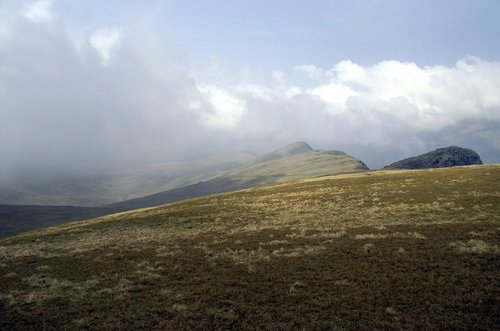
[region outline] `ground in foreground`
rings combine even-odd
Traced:
[[[94,220],[47,229],[0,241],[0,329],[374,329],[496,329],[500,328],[498,295],[500,287],[500,166],[474,166],[468,167],[414,171],[385,171],[321,178],[206,197],[168,205],[108,216]]]

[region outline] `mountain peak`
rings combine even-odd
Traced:
[[[296,142],[281,148],[275,150],[258,158],[255,163],[261,162],[265,162],[279,159],[312,151],[314,150],[305,142],[301,141],[300,142]]]
[[[303,141],[299,141],[286,146],[276,150],[271,153],[275,154],[279,154],[283,156],[288,156],[308,152],[313,150],[311,146],[305,142]]]

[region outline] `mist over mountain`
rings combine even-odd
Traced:
[[[29,176],[12,180],[7,184],[0,184],[0,204],[65,206],[69,205],[84,206],[98,206],[143,196],[195,183],[209,178],[232,169],[255,158],[255,155],[249,152],[227,152],[227,153],[193,161],[145,164],[125,171],[108,173],[97,175],[79,175],[63,174],[47,176]]]
[[[224,20],[198,17],[199,9],[193,10],[193,4],[178,2],[111,3],[47,0],[4,0],[0,5],[0,184],[26,180],[41,181],[79,176],[95,176],[126,172],[144,164],[193,161],[232,150],[251,150],[260,154],[293,141],[305,140],[321,149],[341,149],[361,159],[371,168],[377,168],[406,155],[416,155],[440,146],[467,145],[479,152],[486,163],[500,163],[499,131],[500,121],[500,63],[496,52],[483,52],[497,44],[496,39],[482,43],[487,48],[463,49],[463,45],[479,45],[478,36],[488,37],[481,24],[500,21],[494,17],[469,27],[474,33],[474,43],[459,42],[455,53],[448,55],[447,60],[418,58],[419,52],[398,58],[389,48],[351,53],[356,47],[372,45],[358,35],[349,39],[352,47],[327,50],[323,47],[341,47],[346,41],[335,35],[318,31],[338,31],[340,22],[366,22],[367,9],[358,5],[336,7],[322,0],[314,5],[286,4],[292,11],[278,10],[279,3],[264,4],[274,8],[270,17],[257,16],[240,27],[235,40],[227,36],[227,28],[217,25]],[[389,23],[399,16],[415,28],[422,28],[421,21],[412,21],[416,12],[438,13],[420,2],[406,5],[369,6],[370,11],[388,19],[369,21],[381,29],[377,34],[371,28],[366,31],[393,44],[392,34],[402,31]],[[228,11],[229,18],[259,12],[256,2],[203,6],[203,11],[216,15]],[[285,25],[319,48],[303,53],[303,41],[283,42],[283,27],[276,25],[275,15]],[[472,2],[463,8],[452,5],[432,4],[453,12],[463,10],[469,15],[479,15],[473,8],[485,6]],[[464,30],[462,22],[451,15],[442,31]],[[311,31],[295,23],[307,18],[317,29],[317,39],[311,37]],[[400,34],[401,51],[408,52],[407,35]],[[347,16],[332,20],[325,19],[326,14]],[[423,43],[431,42],[426,32],[420,36]],[[428,27],[446,23],[437,18]],[[361,27],[348,24],[350,34]],[[223,47],[223,53],[210,54],[217,47]],[[488,10],[484,14],[493,15],[500,11]],[[270,31],[256,24],[269,24]],[[197,22],[192,26],[185,26],[185,22]]]
[[[104,184],[94,181],[73,179],[73,185],[70,179],[56,188],[38,186],[38,190],[43,190],[47,196],[45,201],[57,202],[59,206],[38,206],[40,196],[30,191],[23,191],[23,187],[17,188],[16,195],[8,195],[8,191],[3,192],[4,196],[18,202],[26,201],[26,205],[8,205],[0,200],[0,237],[14,234],[28,230],[140,208],[156,206],[171,202],[218,193],[222,193],[269,184],[285,182],[294,180],[346,173],[362,172],[369,169],[364,163],[340,151],[313,150],[306,142],[297,142],[258,157],[248,153],[238,153],[230,157],[218,157],[201,164],[184,164],[170,169],[163,166],[151,173],[140,173],[136,176],[129,174],[120,178],[104,178]],[[142,191],[142,195],[137,193],[140,188],[145,189],[159,188],[159,185],[176,185],[175,187],[159,192]],[[64,205],[66,201],[84,201],[89,204],[85,207]],[[119,198],[131,193],[135,192],[135,197],[124,199]],[[234,160],[229,165],[221,161]],[[233,168],[227,171],[222,171],[223,167]],[[187,184],[183,186],[178,184],[183,181]],[[248,161],[238,166],[238,162]],[[118,186],[109,188],[113,183]],[[182,176],[175,181],[176,176]],[[197,175],[189,179],[192,174]]]
[[[104,207],[120,208],[125,210],[154,206],[169,202],[182,200],[211,194],[228,192],[267,184],[284,182],[294,180],[346,173],[362,172],[368,170],[367,166],[362,162],[340,151],[332,151],[314,150],[306,142],[297,142],[264,155],[214,178],[191,185],[135,199],[128,200],[109,205]]]

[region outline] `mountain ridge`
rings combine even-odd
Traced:
[[[0,205],[0,238],[33,229],[120,212],[141,208],[150,207],[206,195],[234,191],[274,183],[280,183],[285,181],[345,173],[367,171],[368,167],[361,161],[339,151],[330,151],[314,150],[306,142],[296,142],[270,152],[228,171],[191,184],[139,197],[93,207],[81,206],[48,206],[26,205]]]
[[[290,180],[352,172],[357,172],[369,170],[363,162],[352,157],[343,152],[314,150],[306,142],[296,142],[268,153],[223,174],[195,184],[134,199],[111,204],[104,206],[114,208],[128,208],[132,206],[136,208],[149,207],[161,204],[209,194],[223,193],[253,187],[266,184],[277,183]]]

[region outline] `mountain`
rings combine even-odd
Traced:
[[[340,151],[333,151],[313,150],[306,142],[297,142],[261,156],[256,159],[214,178],[191,185],[135,199],[128,200],[105,206],[109,208],[132,209],[156,206],[161,204],[210,194],[227,192],[273,183],[280,183],[285,181],[346,173],[359,172],[369,170],[364,163]]]
[[[468,149],[455,146],[449,146],[451,147],[442,148],[423,154],[398,161],[384,167],[384,169],[414,169],[437,168],[470,165],[481,165],[482,161],[477,153],[471,149]]]
[[[192,184],[141,197],[95,207],[53,206],[21,205],[23,206],[0,205],[0,237],[8,236],[13,234],[38,228],[60,224],[67,222],[105,215],[140,208],[156,206],[167,203],[211,194],[228,192],[271,183],[279,183],[292,180],[345,173],[359,172],[369,170],[364,163],[342,152],[314,150],[304,142],[298,142],[259,157],[225,173],[214,176],[209,179]]]
[[[500,204],[496,203],[499,191],[500,165],[484,165],[475,167],[453,167],[433,171],[413,170],[376,171],[315,178],[203,197],[147,209],[136,210],[39,230],[0,240],[0,330],[408,330],[498,330],[500,250]]]

